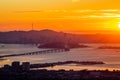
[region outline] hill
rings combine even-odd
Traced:
[[[78,43],[120,43],[120,39],[119,37],[120,35],[116,34],[110,35],[112,34],[73,34],[61,32],[53,31],[54,30],[44,29],[46,30],[34,31],[16,31],[4,32],[0,32],[0,43],[10,43],[10,44],[14,43],[17,44],[15,43],[19,44],[17,43],[22,44],[30,44],[28,43],[32,44],[34,43],[36,44],[41,43],[39,44],[44,43],[60,42]]]

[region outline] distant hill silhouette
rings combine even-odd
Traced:
[[[76,34],[73,34],[61,32],[57,32],[52,30],[46,29],[38,31],[32,30],[34,31],[16,31],[4,32],[0,32],[0,43],[8,43],[12,44],[13,43],[28,44],[30,43],[31,44],[35,43],[36,44],[40,43],[41,44],[47,43],[58,42],[76,43],[120,43],[120,35],[103,34],[78,34],[80,35]]]
[[[70,43],[56,42],[51,42],[53,43],[48,43],[38,46],[38,48],[58,48],[63,49],[67,48],[65,49],[78,48],[85,48],[90,46],[85,45],[81,45],[78,43]]]

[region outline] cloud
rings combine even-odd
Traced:
[[[107,12],[118,12],[120,10],[114,9],[110,9],[106,10],[74,10],[74,12],[83,13],[95,12],[99,13],[97,12],[101,13],[104,12],[102,13]]]
[[[43,11],[13,11],[16,13],[34,13],[41,12]]]
[[[83,18],[87,19],[85,18],[89,19],[87,18],[91,19],[92,17],[92,19],[96,18],[100,19],[107,18],[120,18],[120,13],[119,15],[120,11],[120,10],[114,9],[109,9],[103,10],[105,9],[97,10],[81,10],[77,9],[79,10],[45,10],[31,11],[14,11],[17,13],[33,13],[31,14],[40,13],[45,14],[49,15],[47,14],[52,13],[50,16],[42,16],[44,17],[41,16],[42,19],[85,19]],[[56,14],[57,15],[53,15],[53,13]]]
[[[75,10],[73,12],[80,15],[75,16],[77,15],[74,15],[68,17],[71,18],[69,17],[74,18],[120,18],[120,13],[119,15],[120,11],[120,10],[113,9],[110,9],[106,10]]]

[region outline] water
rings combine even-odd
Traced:
[[[9,64],[13,61],[27,62],[26,61],[33,63],[46,63],[62,61],[70,61],[68,60],[77,61],[102,61],[106,63],[107,64],[99,65],[70,65],[56,66],[52,68],[46,68],[51,70],[52,69],[56,70],[61,69],[65,69],[67,70],[72,69],[77,70],[84,69],[95,70],[93,69],[99,70],[97,69],[101,70],[99,69],[103,70],[104,69],[115,70],[113,69],[118,70],[120,70],[120,50],[110,50],[98,49],[96,48],[103,45],[108,46],[106,45],[112,46],[110,45],[115,46],[119,46],[120,44],[85,44],[91,46],[90,48],[84,48],[72,49],[72,50],[68,52],[54,53],[48,54],[32,55],[32,56],[30,55],[14,57],[4,58],[7,60],[0,60],[0,66],[3,66],[5,64]],[[28,45],[12,44],[0,44],[1,48],[0,46],[0,55],[12,54],[16,54],[28,52],[39,51],[44,49],[38,49],[36,46],[32,45]]]

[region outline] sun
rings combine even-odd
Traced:
[[[120,28],[120,23],[118,23],[118,28]]]

